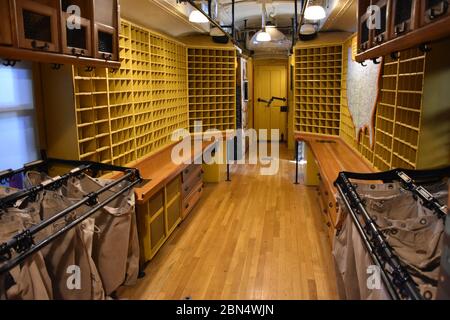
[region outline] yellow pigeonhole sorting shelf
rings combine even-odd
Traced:
[[[342,45],[331,45],[325,46],[302,48],[295,49],[295,85],[294,90],[295,102],[294,131],[298,132],[309,133],[332,136],[338,136],[340,127],[341,84],[342,68]]]
[[[422,120],[424,94],[423,88],[427,58],[427,54],[417,49],[411,49],[400,52],[399,59],[393,59],[385,56],[379,87],[379,95],[375,117],[375,128],[373,145],[371,145],[368,132],[361,132],[357,138],[348,108],[346,92],[347,64],[347,49],[352,45],[355,52],[355,37],[344,43],[343,88],[342,101],[341,137],[379,170],[384,171],[394,168],[400,168],[413,169],[418,167],[418,161],[421,156],[418,151],[422,130]],[[422,166],[426,166],[425,162]]]
[[[201,121],[203,125],[203,131],[210,129],[215,129],[220,131],[224,131],[228,129],[234,130],[236,127],[236,50],[232,48],[188,48],[189,101],[189,125],[192,133],[194,130],[195,121]]]
[[[188,129],[188,115],[187,50],[185,45],[162,35],[153,32],[122,19],[120,34],[120,50],[121,68],[117,70],[108,70],[103,68],[91,70],[79,67],[64,67],[59,70],[53,70],[50,66],[42,65],[42,72],[44,79],[44,102],[47,117],[48,149],[49,156],[63,158],[97,161],[119,165],[125,165],[159,150],[172,142],[171,137],[173,131],[181,128]],[[64,83],[74,83],[72,88],[62,87]]]

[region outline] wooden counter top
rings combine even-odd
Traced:
[[[333,137],[321,136],[310,134],[295,134],[294,137],[297,141],[305,141],[308,145],[313,153],[320,170],[322,178],[329,187],[330,190],[337,191],[333,184],[337,178],[339,173],[343,171],[363,173],[369,173],[378,172],[368,162],[358,154],[339,137]]]
[[[142,178],[149,181],[140,187],[135,188],[136,197],[138,202],[145,202],[165,184],[169,182],[190,165],[188,164],[175,164],[172,160],[171,156],[173,148],[179,143],[175,143],[170,145],[151,156],[140,161],[135,162],[131,166],[139,169]],[[208,150],[214,147],[215,142],[211,141],[199,141],[201,144],[201,149],[195,151],[194,144],[194,140],[191,143],[191,155],[186,155],[186,159],[190,159],[190,164],[194,163],[194,160],[200,157]]]

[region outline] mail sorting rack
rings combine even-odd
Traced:
[[[386,57],[383,71],[380,98],[377,111],[376,120],[376,141],[374,165],[381,170],[393,168],[398,168],[415,169],[417,163],[422,111],[423,86],[425,73],[425,64],[426,54],[417,49],[412,49],[400,52],[400,59],[394,60],[390,57]]]
[[[191,132],[194,131],[196,121],[201,121],[203,131],[210,129],[224,131],[229,129],[234,130],[236,127],[236,50],[232,48],[188,48],[189,101],[189,124]]]
[[[340,121],[341,87],[342,65],[342,45],[332,45],[310,48],[297,48],[295,51],[295,108],[294,127],[296,132],[302,132],[333,136],[339,136]]]
[[[347,59],[345,55],[352,42],[344,43],[344,51],[342,107],[341,135],[346,142],[357,150],[379,170],[384,171],[395,168],[416,169],[417,161],[420,156],[417,152],[421,135],[421,127],[423,92],[423,85],[425,76],[426,54],[417,49],[411,49],[400,52],[399,59],[394,59],[390,56],[386,56],[383,63],[376,114],[374,146],[370,143],[368,133],[362,133],[358,141],[348,108],[346,96]]]
[[[172,131],[181,127],[187,128],[188,107],[187,98],[186,49],[185,45],[126,21],[122,20],[119,40],[121,67],[117,70],[110,70],[102,68],[91,70],[85,68],[64,66],[59,70],[54,70],[49,66],[43,65],[45,111],[48,137],[48,153],[51,157],[86,160],[113,164],[122,166],[156,151],[171,142],[170,137]],[[68,90],[62,84],[73,82],[73,90]],[[168,82],[172,89],[165,88]],[[182,80],[177,83],[174,79]]]

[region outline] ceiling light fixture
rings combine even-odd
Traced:
[[[322,6],[318,5],[313,5],[307,7],[304,15],[306,20],[321,20],[325,18],[326,16],[326,12],[324,8]]]
[[[208,18],[204,15],[198,10],[194,10],[190,13],[189,20],[190,22],[197,23],[207,23],[209,22]]]
[[[262,30],[258,31],[255,35],[255,38],[256,42],[270,42],[272,39],[271,35],[267,32],[266,23],[266,14],[267,14],[266,10],[266,6],[264,2],[262,4]]]

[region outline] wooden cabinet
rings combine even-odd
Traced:
[[[421,0],[420,21],[420,25],[423,26],[430,24],[436,21],[450,16],[449,4],[449,0]]]
[[[200,199],[203,192],[203,172],[202,165],[193,164],[188,167],[183,171],[182,176],[182,187],[183,209],[182,217],[184,220],[193,209],[195,205]]]
[[[60,8],[57,1],[50,1],[42,0],[38,1],[34,0],[15,0],[18,32],[19,47],[25,49],[29,49],[47,52],[59,52],[59,34],[58,30],[59,20],[59,12]]]
[[[181,175],[177,175],[174,179],[158,190],[149,199],[144,202],[138,203],[137,210],[137,218],[141,252],[141,262],[142,264],[152,259],[179,224],[181,221]]]
[[[118,39],[119,17],[119,4],[117,0],[0,0],[0,59],[25,60],[56,64],[69,64],[96,67],[120,68],[118,49],[119,43]]]
[[[76,56],[77,57],[92,57],[92,43],[93,39],[92,26],[92,20],[93,8],[91,0],[62,0],[61,5],[61,33],[63,53]],[[75,18],[74,14],[81,14],[79,20]]]
[[[374,59],[397,52],[427,44],[446,38],[450,36],[450,25],[449,0],[371,0],[358,0],[358,23],[359,27],[358,34],[358,52],[356,59],[359,63],[369,59]],[[368,28],[367,21],[370,15],[367,11],[370,5],[377,5],[380,9],[380,28]]]
[[[11,46],[15,45],[15,35],[13,25],[13,21],[12,6],[12,2],[9,0],[0,0],[0,45]]]
[[[94,29],[95,57],[99,59],[110,60],[118,60],[118,48],[117,33],[119,23],[118,10],[114,10],[117,6],[117,0],[93,0],[94,10]]]

